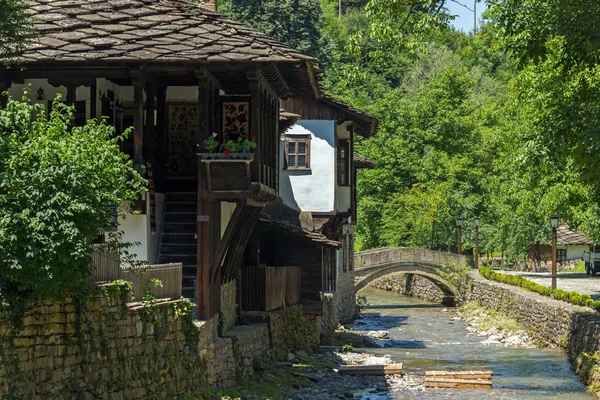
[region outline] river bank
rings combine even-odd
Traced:
[[[273,369],[254,376],[253,381],[257,384],[280,388],[277,394],[262,395],[254,386],[254,391],[242,387],[230,398],[286,400],[317,400],[351,398],[367,400],[398,399],[436,399],[478,400],[482,398],[532,399],[555,400],[561,399],[580,400],[592,398],[572,371],[564,351],[556,348],[535,348],[530,340],[513,341],[512,336],[524,334],[518,325],[512,330],[488,328],[489,320],[497,321],[499,316],[489,313],[459,313],[454,309],[418,299],[369,288],[361,292],[367,296],[370,304],[363,309],[363,316],[342,332],[368,336],[381,346],[363,349],[345,347],[349,352],[344,354],[339,347],[321,348],[315,356],[299,353],[292,355],[292,360],[277,366]],[[423,384],[424,372],[428,370],[469,370],[490,369],[494,370],[493,389],[424,389]],[[333,370],[341,364],[392,363],[404,363],[405,376],[375,377],[354,377],[337,375]],[[505,324],[509,328],[512,323]]]

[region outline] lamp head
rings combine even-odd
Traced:
[[[479,217],[475,217],[474,220],[474,225],[475,227],[479,227],[480,225],[480,219]]]
[[[457,217],[456,219],[456,223],[457,227],[462,227],[464,219],[462,218],[464,217]]]
[[[552,229],[556,229],[558,226],[559,221],[559,217],[557,216],[551,216],[550,219]]]

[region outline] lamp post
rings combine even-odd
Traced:
[[[554,290],[557,286],[556,282],[557,276],[557,229],[559,220],[559,216],[551,216],[550,219],[552,231],[552,289]]]
[[[480,218],[475,216],[474,220],[475,232],[475,268],[477,269],[479,265],[478,266],[479,256],[479,232]]]
[[[462,254],[462,231],[461,231],[463,223],[463,218],[461,217],[457,217],[456,219],[457,233],[457,240],[458,254]]]

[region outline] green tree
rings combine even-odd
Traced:
[[[114,208],[123,202],[138,199],[146,181],[132,168],[132,161],[120,151],[119,143],[127,135],[116,135],[114,128],[101,121],[90,120],[84,127],[70,127],[74,120],[72,108],[55,99],[49,117],[42,105],[31,105],[25,94],[22,101],[9,100],[6,109],[0,111],[0,303],[4,311],[11,311],[30,300],[45,299],[62,299],[66,295],[76,295],[86,288],[86,281],[93,269],[91,243],[104,230],[108,230],[115,221]]]
[[[9,60],[24,49],[28,40],[34,37],[31,17],[27,13],[28,6],[24,0],[0,0],[0,59]]]

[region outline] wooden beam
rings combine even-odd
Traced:
[[[343,365],[339,367],[337,372],[342,375],[397,375],[403,373],[403,363],[391,363],[393,364],[381,365]]]
[[[131,70],[130,73],[132,84],[134,91],[134,104],[133,108],[134,120],[134,134],[133,138],[134,144],[134,155],[133,160],[134,164],[139,165],[143,163],[143,103],[145,80],[141,70],[137,69],[138,70]]]
[[[97,96],[98,98],[97,85],[95,79],[94,82],[90,87],[90,118],[95,119],[97,119]]]
[[[77,86],[73,85],[69,85],[68,87],[67,85],[67,93],[66,100],[67,104],[71,106],[75,104],[76,100],[76,90]]]
[[[6,90],[7,92],[10,87],[12,83],[11,79],[9,77],[4,71],[0,70],[0,109],[4,109],[5,108],[7,103],[8,97],[3,94]]]
[[[262,177],[263,173],[261,160],[262,154],[262,149],[264,146],[263,137],[263,133],[261,129],[261,112],[260,108],[261,102],[261,97],[259,79],[260,77],[258,69],[251,69],[247,71],[248,84],[251,92],[250,111],[250,129],[249,136],[252,137],[256,136],[257,148],[256,146],[254,161],[252,165],[252,182],[263,182]]]

